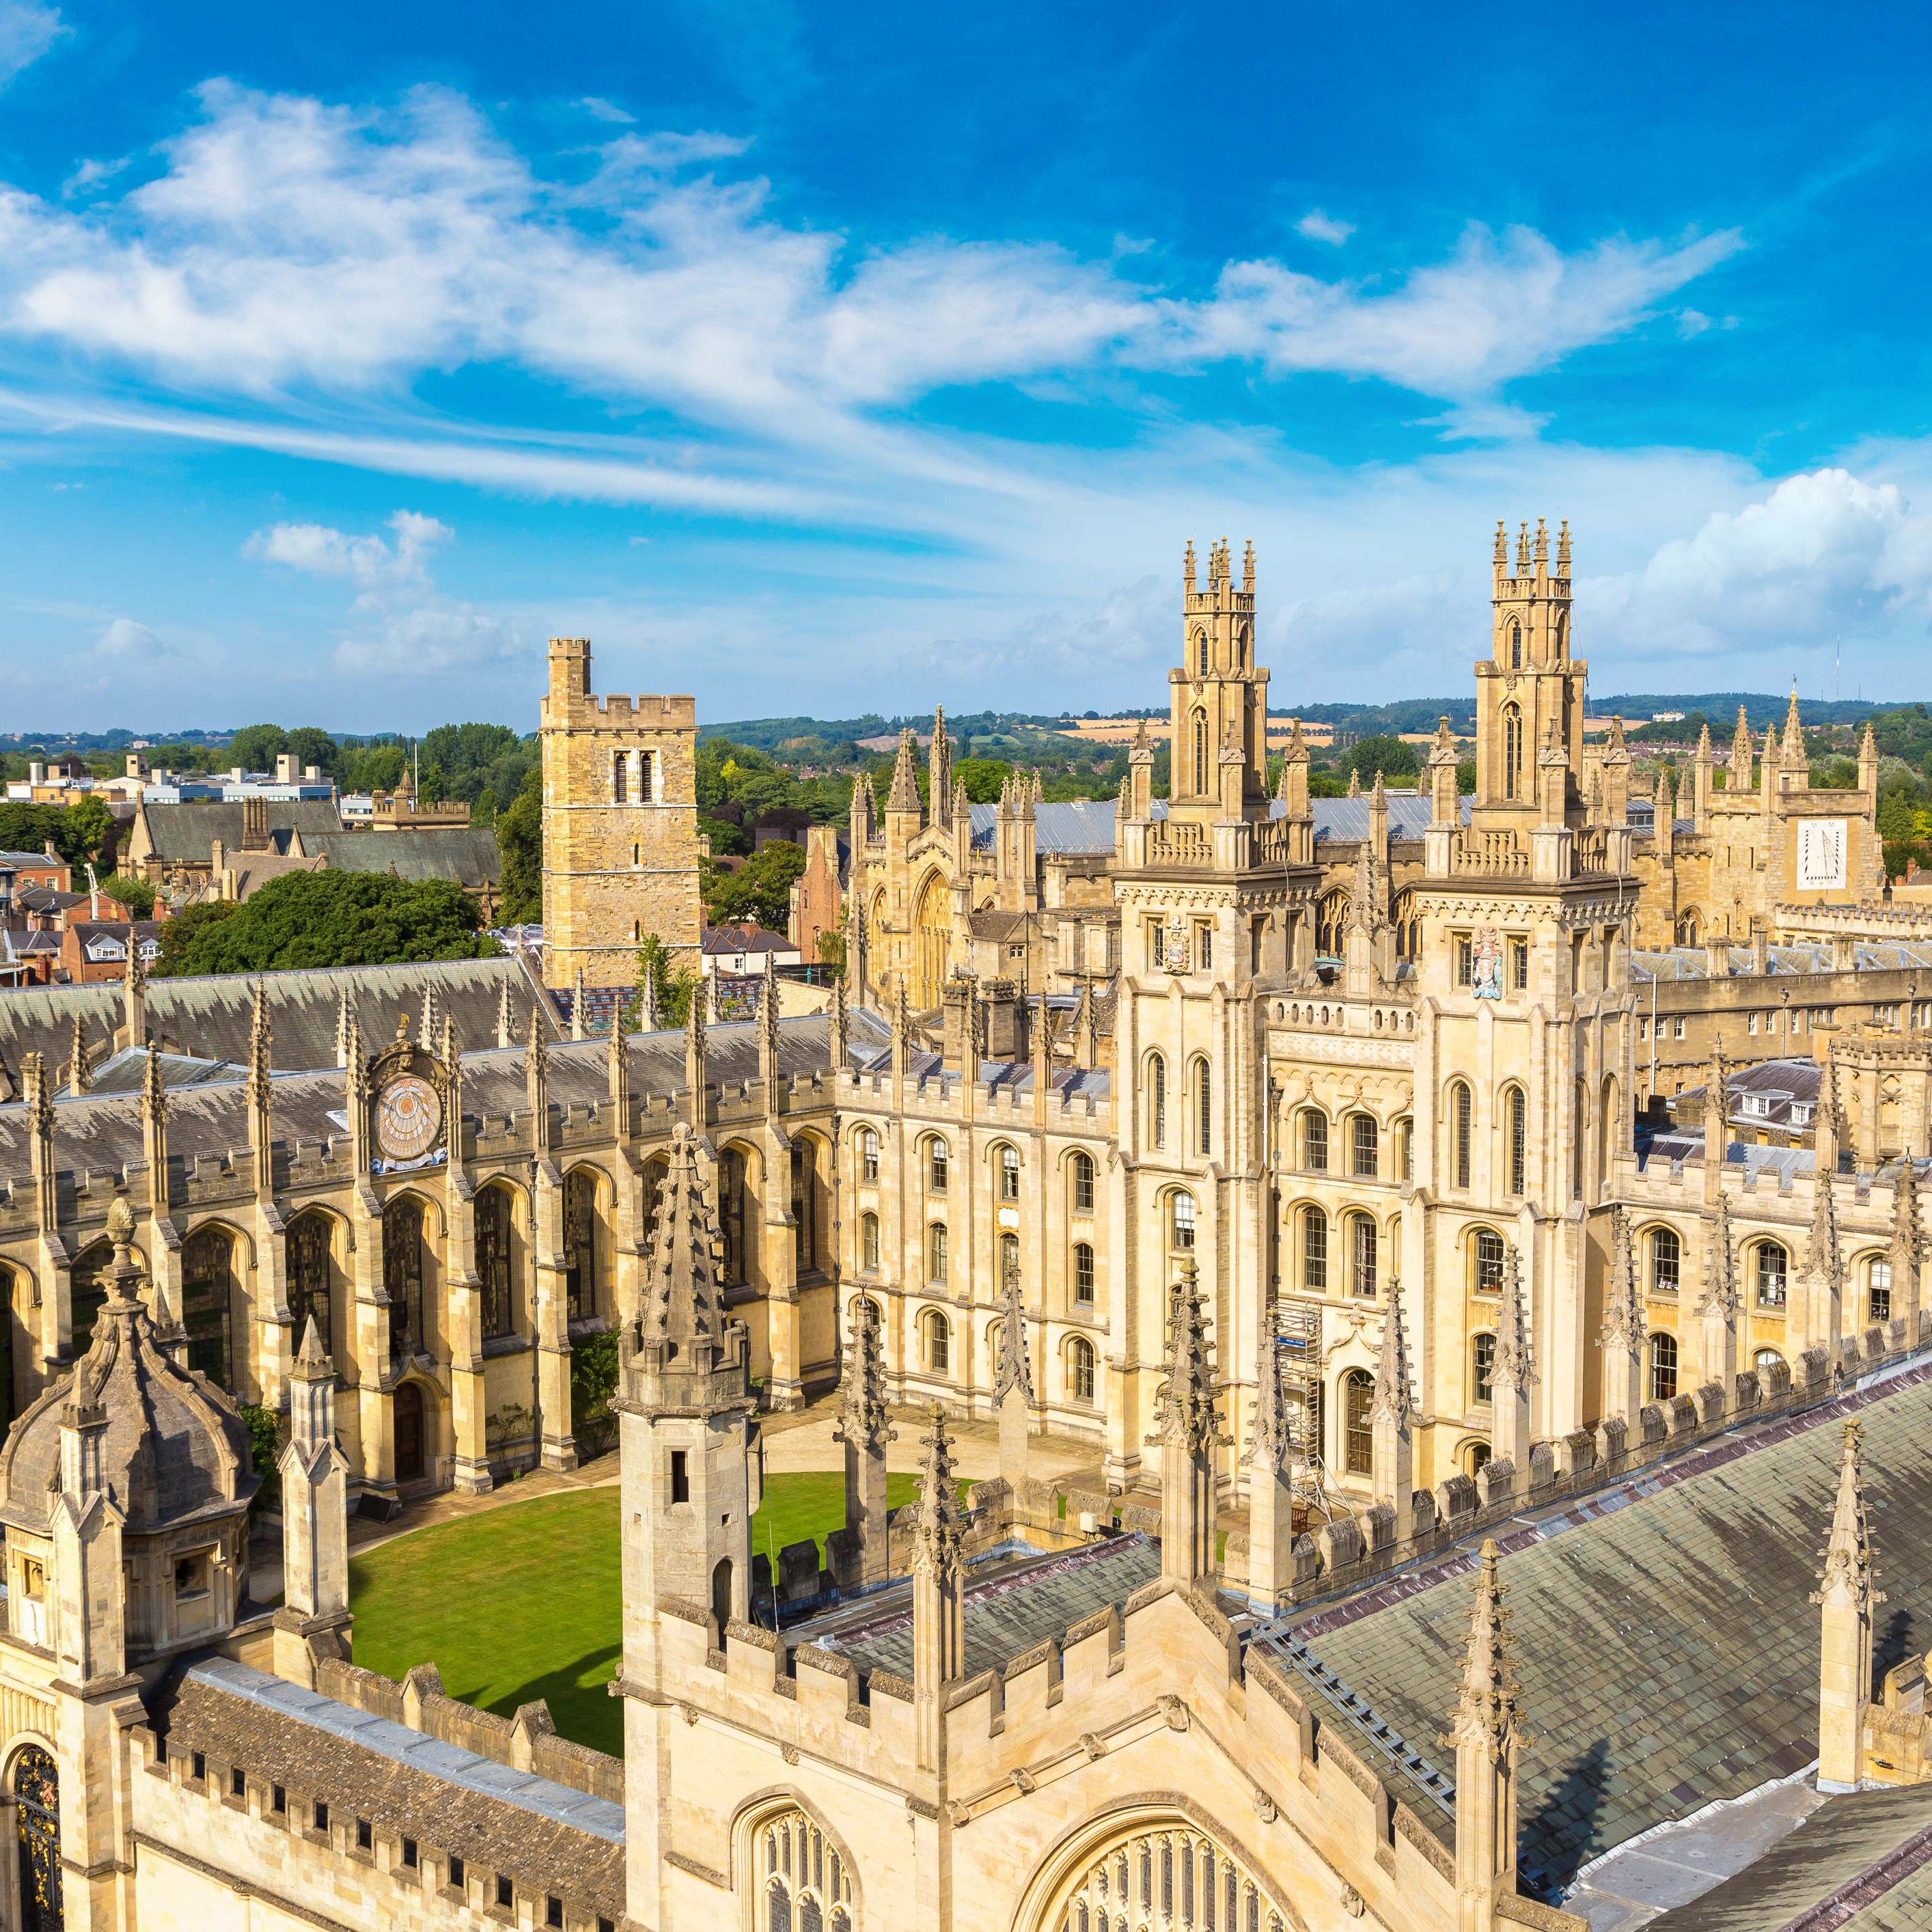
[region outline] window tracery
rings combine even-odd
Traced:
[[[1264,1886],[1238,1859],[1211,1837],[1190,1826],[1134,1832],[1126,1840],[1098,1850],[1070,1886],[1057,1916],[1046,1922],[1053,1932],[1286,1932],[1287,1920]]]
[[[758,1828],[753,1856],[762,1877],[766,1909],[761,1932],[856,1932],[857,1921],[850,1870],[838,1851],[802,1811],[794,1808],[776,1815]]]

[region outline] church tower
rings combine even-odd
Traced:
[[[1546,753],[1561,752],[1560,771],[1550,766],[1562,788],[1559,810],[1564,823],[1580,824],[1585,803],[1576,776],[1582,770],[1585,663],[1570,658],[1570,548],[1567,522],[1560,526],[1553,572],[1546,526],[1540,519],[1533,539],[1526,523],[1519,530],[1512,569],[1504,527],[1498,523],[1493,552],[1492,646],[1490,659],[1477,663],[1477,785],[1472,822],[1479,826],[1524,830],[1546,820],[1541,776]]]
[[[1268,673],[1256,664],[1254,632],[1256,572],[1252,544],[1246,546],[1240,586],[1234,584],[1231,549],[1225,539],[1210,548],[1205,587],[1198,582],[1194,549],[1190,542],[1185,554],[1184,662],[1169,673],[1172,719],[1170,808],[1174,815],[1208,825],[1222,820],[1265,817],[1268,802],[1265,782],[1265,727]]]
[[[688,695],[595,696],[591,690],[591,646],[586,639],[551,639],[549,647],[549,682],[540,710],[543,832],[542,909],[546,984],[563,987],[629,988],[635,981],[637,946],[645,936],[655,935],[673,951],[673,966],[695,967],[700,921],[694,761],[697,734],[694,699]]]
[[[744,1324],[726,1318],[719,1279],[720,1230],[699,1171],[695,1138],[686,1124],[675,1129],[638,1316],[620,1334],[620,1420],[622,1526],[623,1649],[629,1893],[640,1924],[661,1924],[672,1793],[662,1785],[670,1754],[659,1731],[674,1716],[677,1685],[664,1680],[658,1634],[664,1617],[710,1622],[714,1647],[726,1648],[729,1625],[748,1618],[753,1491],[748,1340]]]

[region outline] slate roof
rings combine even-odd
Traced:
[[[1632,952],[1630,956],[1631,978],[1636,982],[1706,980],[1711,976],[1705,950],[1700,946]],[[1932,945],[1861,943],[1853,948],[1853,964],[1858,970],[1899,970],[1932,968]],[[1768,971],[1771,976],[1792,976],[1838,971],[1831,946],[1806,944],[1767,948]],[[1754,972],[1754,951],[1750,946],[1730,946],[1726,951],[1733,975]]]
[[[1584,1862],[1648,1828],[1802,1769],[1816,1756],[1816,1621],[1808,1605],[1841,1445],[1838,1418],[1856,1407],[1864,1424],[1866,1482],[1887,1606],[1880,1634],[1880,1671],[1932,1642],[1932,1367],[1924,1365],[1795,1419],[1715,1444],[1503,1539],[1513,1649],[1532,1743],[1522,1756],[1522,1858],[1532,1882],[1561,1885]],[[1469,1552],[1402,1582],[1412,1593],[1393,1604],[1378,1592],[1301,1625],[1307,1648],[1383,1718],[1411,1739],[1435,1738],[1456,1702],[1468,1612]]]
[[[1040,802],[1035,808],[1036,850],[1049,855],[1094,854],[1111,854],[1115,848],[1116,800]],[[976,848],[988,850],[994,842],[998,810],[994,804],[971,804],[972,842]]]
[[[255,1778],[330,1804],[334,1816],[368,1818],[380,1832],[416,1838],[428,1853],[460,1856],[486,1886],[500,1873],[514,1879],[520,1892],[538,1901],[556,1894],[574,1916],[623,1918],[625,1816],[622,1806],[500,1763],[227,1659],[214,1658],[190,1667],[159,1714],[170,1755],[202,1751],[214,1766],[239,1766]]]
[[[1160,1544],[1136,1533],[998,1570],[968,1587],[964,1604],[964,1675],[997,1667],[1110,1605],[1118,1610],[1133,1593],[1160,1575]],[[880,1670],[910,1678],[913,1670],[913,1634],[910,1584],[896,1586],[868,1600],[866,1615],[856,1623],[842,1618],[830,1636],[830,1646],[853,1658],[864,1671]],[[814,1626],[808,1624],[792,1634],[800,1641],[812,1641]]]
[[[1845,1932],[1922,1932],[1932,1924],[1932,1785],[1846,1794],[1831,1799],[1798,1828],[1738,1874],[1697,1899],[1650,1921],[1652,1932],[1778,1932],[1802,1925],[1808,1932],[1843,1928]],[[1835,1904],[1844,1916],[1806,1917]]]
[[[393,874],[410,883],[448,879],[472,890],[498,884],[501,876],[501,857],[494,827],[460,826],[384,830],[329,830],[312,836],[304,832],[302,842],[309,855],[325,856],[328,869],[352,873]]]
[[[144,804],[142,809],[155,856],[166,862],[208,863],[214,842],[219,838],[230,852],[239,852],[243,843],[244,802],[238,800]],[[290,831],[298,832],[304,847],[312,854],[314,838],[340,832],[341,822],[335,806],[327,800],[267,802],[267,825],[278,849],[286,850]]]
[[[434,988],[439,1012],[454,1013],[460,1038],[470,1046],[494,1041],[500,988],[508,982],[520,1038],[533,1000],[541,1005],[551,1038],[562,1036],[554,1012],[526,957],[508,954],[494,958],[357,968],[290,970],[259,976],[267,990],[273,1034],[272,1064],[278,1071],[334,1067],[338,1000],[347,988],[367,1040],[379,1043],[392,1034],[400,1012],[420,1014],[425,989]],[[123,1020],[123,990],[118,980],[20,988],[0,996],[0,1101],[19,1098],[21,1066],[27,1054],[37,1052],[57,1068],[70,1056],[73,1018],[80,1014],[90,1046],[111,1038]],[[256,978],[238,974],[151,980],[145,996],[149,1036],[169,1052],[240,1063],[247,1059]]]

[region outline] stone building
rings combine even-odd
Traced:
[[[695,800],[695,700],[687,696],[612,697],[593,694],[588,640],[552,639],[539,727],[543,761],[543,920],[548,983],[562,988],[582,980],[592,988],[629,987],[635,981],[638,945],[651,934],[671,949],[674,964],[689,968],[700,939],[699,850]]]

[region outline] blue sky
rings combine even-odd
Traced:
[[[315,722],[355,730],[482,716],[530,727],[549,634],[590,635],[601,688],[695,691],[703,716],[1162,703],[1184,539],[1254,538],[1275,704],[1450,691],[1485,644],[1488,537],[1497,518],[1568,517],[1576,538],[1578,640],[1598,690],[1752,688],[1932,695],[1932,393],[1928,391],[1926,16],[1898,7],[1598,7],[1556,15],[1390,6],[796,6],[782,0],[266,8],[0,0],[0,711],[9,728]]]

